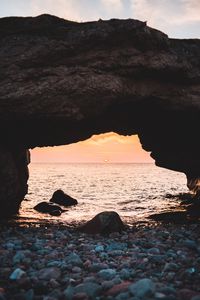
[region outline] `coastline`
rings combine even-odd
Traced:
[[[200,241],[199,236],[200,224],[167,224],[150,222],[145,224],[135,224],[135,226],[128,226],[124,232],[111,234],[106,236],[96,235],[89,235],[78,232],[74,226],[68,227],[61,224],[40,224],[40,226],[29,223],[29,226],[11,225],[1,225],[0,241],[1,245],[0,266],[0,299],[13,300],[33,299],[38,300],[46,299],[50,300],[57,299],[72,300],[81,299],[115,299],[119,300],[128,299],[137,299],[141,284],[146,292],[139,299],[178,299],[193,300],[195,296],[200,297],[199,277],[200,279],[199,267]],[[21,278],[9,279],[11,275],[17,268],[23,272]]]

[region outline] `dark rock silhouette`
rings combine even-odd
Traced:
[[[38,204],[33,208],[39,212],[44,213],[48,213],[54,216],[60,216],[63,211],[62,208],[57,205],[55,205],[51,203],[43,201],[43,202],[38,203]]]
[[[189,189],[198,192],[200,173],[200,139],[198,138],[200,125],[200,41],[196,39],[186,40],[171,39],[165,34],[147,26],[145,22],[130,19],[80,23],[70,22],[47,14],[33,18],[10,17],[0,19],[0,134],[1,140],[0,163],[0,178],[1,182],[0,193],[0,211],[2,215],[16,213],[27,190],[27,181],[28,175],[26,150],[38,146],[46,146],[68,144],[86,139],[92,135],[112,131],[125,135],[138,134],[143,148],[151,153],[156,165],[185,173],[187,177]]]
[[[70,196],[66,194],[60,189],[56,191],[53,194],[51,200],[50,198],[50,202],[52,202],[66,207],[73,206],[78,204],[78,201]]]
[[[125,229],[125,227],[120,217],[117,212],[111,211],[106,211],[98,214],[91,220],[86,223],[79,228],[79,231],[84,232],[90,234],[108,234],[114,232],[120,232]]]

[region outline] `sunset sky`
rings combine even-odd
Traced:
[[[0,0],[0,17],[11,16],[34,16],[45,13],[56,15],[63,18],[78,21],[83,21],[116,18],[134,18],[146,21],[149,26],[156,28],[167,33],[170,37],[179,38],[200,38],[200,0]],[[153,162],[148,153],[142,150],[137,136],[125,137],[112,133],[108,133],[104,135],[94,136],[89,140],[66,146],[36,149],[32,151],[32,161],[35,162]]]

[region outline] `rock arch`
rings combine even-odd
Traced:
[[[15,213],[27,191],[28,170],[27,166],[28,160],[27,149],[39,146],[61,145],[86,139],[92,135],[112,131],[123,135],[138,134],[144,149],[150,151],[157,165],[185,173],[188,178],[188,187],[194,190],[198,189],[200,174],[199,142],[200,114],[200,40],[183,40],[171,39],[163,33],[149,27],[143,22],[135,20],[116,20],[81,23],[70,22],[47,14],[33,18],[21,18],[13,17],[0,19],[0,135],[1,139],[0,154],[0,211],[2,215]]]

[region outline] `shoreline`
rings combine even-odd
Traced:
[[[0,225],[0,234],[1,251],[0,260],[0,299],[13,300],[41,300],[46,299],[50,300],[57,299],[72,300],[81,299],[115,299],[119,300],[128,299],[136,299],[142,284],[147,293],[138,298],[143,299],[157,299],[172,300],[179,299],[190,300],[200,294],[199,280],[200,276],[200,240],[199,236],[200,224],[165,224],[157,222],[152,222],[128,227],[121,233],[113,233],[107,236],[97,235],[90,235],[78,232],[74,226],[68,227],[62,224],[44,224],[39,227],[31,223],[28,227],[17,224],[13,226]],[[9,279],[15,269],[20,269],[23,277],[16,279]]]

